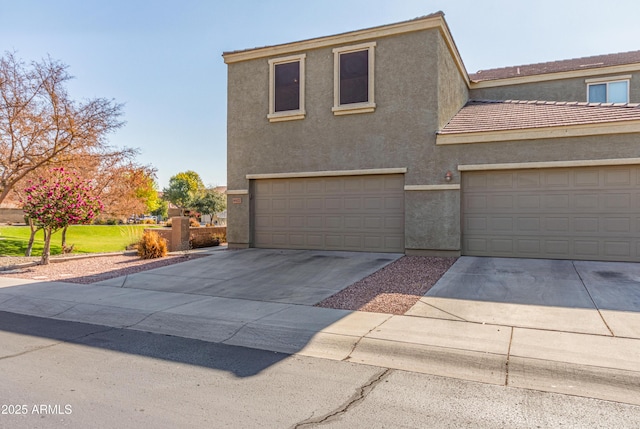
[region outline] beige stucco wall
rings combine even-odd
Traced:
[[[460,190],[438,190],[405,192],[405,245],[407,253],[444,255],[457,254],[460,249]],[[437,129],[442,128],[464,105],[468,99],[468,90],[466,82],[458,71],[455,63],[443,39],[438,38],[438,72],[437,77],[438,111]],[[435,147],[434,137],[436,129],[426,140],[427,144],[420,150],[420,163],[428,169],[422,169],[421,174],[407,178],[407,184],[424,185],[440,185],[458,183],[455,159],[449,159],[444,156],[438,156],[441,148]],[[446,171],[452,171],[454,178],[450,183],[445,180]]]
[[[438,147],[438,159],[454,159],[458,165],[473,164],[513,163],[531,162],[587,160],[597,159],[638,158],[640,143],[640,134],[622,134],[621,135],[595,136],[534,140],[488,143],[458,144]]]
[[[630,94],[630,102],[635,103],[640,102],[640,72],[632,73],[623,73],[600,75],[602,74],[590,74],[585,72],[584,76],[576,78],[503,86],[487,88],[472,88],[470,92],[470,98],[475,99],[502,100],[533,100],[556,101],[572,101],[585,102],[587,99],[587,88],[586,79],[606,77],[626,76],[631,75],[629,90]]]
[[[333,48],[344,44],[306,51],[306,119],[296,121],[269,123],[266,117],[268,112],[268,58],[229,64],[228,86],[228,186],[230,190],[251,189],[245,174],[283,173],[407,167],[406,184],[444,183],[442,172],[434,166],[431,154],[435,149],[435,133],[442,118],[439,114],[439,104],[449,112],[456,112],[466,102],[466,88],[437,29],[423,31],[375,39],[375,100],[377,107],[373,113],[336,116],[330,111],[333,104]],[[228,236],[230,245],[240,247],[249,242],[251,222],[249,198],[245,195],[242,204],[233,204],[229,195]],[[441,69],[455,76],[440,80],[438,76]],[[424,206],[417,215],[406,219],[429,216]],[[417,227],[407,222],[408,231]],[[415,246],[428,246],[423,240]]]
[[[268,57],[229,64],[228,85],[228,188],[232,191],[248,190],[248,194],[228,195],[228,239],[230,247],[245,247],[251,245],[252,230],[251,204],[252,182],[246,178],[247,174],[285,173],[387,168],[406,168],[405,186],[460,184],[459,165],[637,157],[640,136],[631,134],[607,136],[447,145],[436,145],[436,133],[470,98],[513,99],[584,100],[586,92],[585,78],[469,91],[439,31],[433,29],[375,39],[375,100],[377,107],[373,113],[333,116],[333,48],[343,44],[300,52],[291,51],[284,55],[306,53],[306,119],[273,123],[267,121],[269,74]],[[455,254],[460,251],[461,236],[460,191],[454,189],[405,191],[405,246],[408,253]],[[631,79],[632,102],[640,95],[640,75]],[[454,173],[450,184],[444,178],[447,171]]]

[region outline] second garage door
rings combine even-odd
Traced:
[[[640,261],[640,166],[607,166],[600,167],[464,172],[462,187],[463,251],[464,255],[623,261]]]
[[[400,174],[378,175],[297,178],[254,180],[253,187],[254,246],[265,248],[313,249],[384,252],[404,252],[404,176]]]

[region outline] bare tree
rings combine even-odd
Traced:
[[[107,145],[106,135],[124,125],[120,118],[122,114],[122,105],[103,98],[97,98],[79,102],[72,100],[66,91],[66,83],[73,77],[68,74],[66,65],[50,58],[26,64],[11,53],[6,53],[0,60],[0,204],[16,185],[27,176],[44,167],[63,164],[78,156],[87,155],[97,156],[118,153]]]

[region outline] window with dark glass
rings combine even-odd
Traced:
[[[588,102],[593,103],[628,103],[629,101],[628,90],[629,82],[625,80],[620,81],[616,81],[588,84]]]
[[[360,51],[340,54],[340,97],[339,99],[340,105],[356,103],[368,102],[369,92],[369,50]]]
[[[277,112],[296,110],[300,109],[300,63],[298,61],[274,65],[274,82],[275,102],[274,111]]]

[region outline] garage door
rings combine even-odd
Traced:
[[[273,179],[255,180],[253,184],[254,246],[266,248],[313,249],[385,252],[404,252],[404,176],[400,174],[382,175]]]
[[[569,168],[475,172],[463,172],[462,205],[463,255],[567,259],[627,261],[640,261],[640,166],[611,166],[607,167]]]

